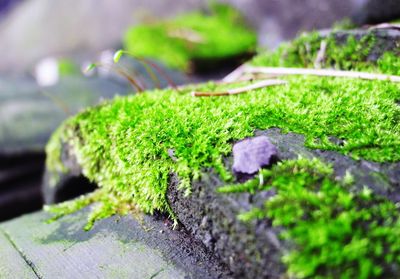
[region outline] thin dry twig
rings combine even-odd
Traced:
[[[276,80],[266,80],[260,81],[250,85],[238,88],[230,89],[226,91],[220,92],[205,92],[193,91],[191,94],[196,97],[202,97],[221,96],[225,96],[241,94],[253,90],[270,86],[280,85],[287,84],[287,82],[282,80],[278,80],[274,79]]]
[[[277,77],[277,75],[264,74],[243,74],[243,75],[237,78],[237,80],[228,81],[222,80],[215,81],[216,84],[223,85],[236,84],[234,83],[242,82],[255,81],[271,79],[276,79]]]
[[[140,84],[139,80],[136,79],[132,76],[127,73],[125,68],[113,64],[101,63],[94,63],[90,65],[86,71],[89,71],[96,67],[101,67],[106,69],[110,71],[113,71],[128,80],[131,85],[138,93],[143,92],[144,88],[144,86]]]
[[[144,87],[143,86],[139,84],[138,80],[137,80],[131,76],[127,73],[125,71],[122,67],[118,66],[113,68],[112,66],[109,68],[113,69],[119,74],[128,80],[134,89],[136,89],[137,92],[140,93],[144,91]]]
[[[328,77],[334,77],[353,78],[369,80],[378,80],[396,82],[400,82],[400,76],[389,75],[372,73],[351,71],[346,71],[327,69],[317,69],[295,68],[266,67],[258,67],[246,65],[241,67],[234,71],[235,75],[228,75],[226,78],[230,79],[232,76],[236,78],[242,75],[247,73],[254,74],[267,74],[280,76],[293,75],[308,75]],[[225,81],[225,77],[223,80]],[[241,73],[241,75],[238,74]]]
[[[161,87],[160,80],[155,73],[156,72],[163,78],[166,80],[169,85],[169,86],[178,91],[179,91],[177,86],[164,70],[155,63],[150,60],[143,57],[136,56],[136,55],[128,51],[122,50],[118,50],[114,55],[114,62],[117,63],[123,54],[127,54],[138,61],[142,66],[144,66],[146,71],[152,80],[156,85],[156,87],[160,88]]]
[[[57,106],[68,116],[71,116],[72,114],[66,103],[60,98],[55,95],[40,89],[39,92],[39,93],[48,98]]]
[[[169,85],[169,86],[178,91],[179,91],[179,89],[177,85],[175,83],[164,70],[155,63],[152,62],[147,59],[143,58],[140,58],[147,63],[157,71],[159,75],[165,79]]]
[[[237,68],[232,72],[223,78],[222,81],[226,83],[231,83],[236,81],[244,74],[244,70],[246,66],[245,63]]]

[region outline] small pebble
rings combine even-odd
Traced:
[[[233,170],[235,173],[254,174],[262,168],[272,165],[276,161],[278,153],[277,149],[269,140],[266,136],[256,136],[258,137],[248,138],[234,144],[233,149],[233,158],[234,156]]]

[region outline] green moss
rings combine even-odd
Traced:
[[[60,160],[62,143],[67,143],[71,148],[83,170],[85,176],[99,185],[99,193],[90,202],[99,202],[102,207],[89,218],[93,220],[118,212],[127,205],[134,205],[146,213],[152,213],[156,210],[173,215],[166,198],[170,173],[176,173],[180,179],[180,188],[189,194],[191,181],[198,178],[203,168],[214,168],[227,182],[231,177],[222,162],[222,156],[230,154],[233,141],[252,135],[256,129],[280,128],[305,135],[307,147],[340,152],[356,159],[361,158],[377,162],[400,161],[400,107],[395,103],[400,97],[399,85],[384,81],[370,81],[330,78],[302,77],[290,77],[286,86],[271,87],[235,96],[225,97],[195,98],[188,93],[194,88],[188,87],[179,93],[171,89],[116,99],[85,111],[66,121],[53,136],[47,147],[47,168],[55,174],[66,171]],[[225,89],[213,83],[198,86],[198,90],[218,91]],[[330,137],[342,139],[344,144],[338,145],[330,141]],[[170,157],[172,149],[176,160]]]
[[[332,30],[336,31],[351,30],[357,28],[357,25],[349,18],[345,18],[341,20],[334,23],[333,27],[332,25]]]
[[[54,214],[48,221],[50,223],[64,216],[78,211],[92,204],[96,203],[93,207],[91,213],[88,217],[88,221],[84,228],[86,230],[90,230],[96,221],[102,219],[109,217],[115,214],[125,215],[131,213],[136,216],[138,212],[135,206],[131,204],[131,200],[124,200],[120,196],[115,195],[113,191],[110,192],[100,189],[92,193],[77,198],[71,202],[69,201],[61,203],[56,206],[45,206],[43,209]]]
[[[58,62],[58,68],[60,76],[64,76],[77,75],[81,73],[81,72],[78,65],[71,60],[66,58],[62,59],[59,59]]]
[[[59,139],[64,131],[62,127],[60,127],[53,133],[52,137],[58,140],[49,141],[45,148],[45,151],[47,155],[46,164],[46,168],[52,172],[52,176],[50,177],[48,182],[50,187],[55,187],[59,181],[59,177],[62,173],[66,173],[68,170],[63,164],[61,160],[61,155],[62,149],[60,145]]]
[[[400,232],[400,215],[395,205],[391,202],[382,197],[374,195],[368,188],[358,191],[352,188],[348,178],[338,181],[334,178],[332,168],[316,159],[312,160],[301,158],[297,160],[283,161],[270,170],[262,170],[263,184],[257,178],[240,185],[226,186],[219,189],[220,192],[253,192],[275,189],[276,195],[266,200],[263,208],[255,208],[238,216],[244,221],[258,219],[271,218],[273,226],[284,227],[281,237],[291,243],[292,247],[283,256],[283,260],[288,266],[288,272],[298,278],[396,278],[400,270],[400,244],[398,236]]]
[[[171,67],[184,70],[188,70],[190,61],[197,59],[219,59],[228,58],[254,51],[256,46],[257,41],[255,32],[246,27],[243,19],[239,12],[229,6],[221,4],[212,4],[210,14],[196,12],[180,16],[170,21],[157,23],[150,25],[140,25],[132,28],[126,33],[124,41],[124,47],[133,54],[138,56],[154,58],[159,60]]]
[[[255,57],[251,63],[257,66],[288,67],[300,67],[313,68],[317,66],[324,68],[332,68],[344,70],[352,70],[376,72],[397,75],[400,73],[399,50],[391,52],[386,52],[375,61],[370,61],[369,57],[374,51],[376,44],[376,39],[373,33],[368,34],[358,40],[353,36],[349,36],[345,43],[339,44],[335,38],[334,33],[323,39],[317,31],[309,34],[303,34],[292,42],[282,45],[279,49],[274,52],[266,52]],[[322,42],[326,42],[326,49],[323,60],[316,63],[319,52],[321,48]]]
[[[382,72],[386,73],[390,73],[394,75],[400,75],[400,63],[399,54],[396,55],[396,54],[388,52],[389,53],[386,53],[377,61],[378,67]]]

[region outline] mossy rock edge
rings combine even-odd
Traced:
[[[227,86],[245,86],[246,82],[230,85],[220,85],[212,83],[186,87],[179,93],[169,89],[115,100],[90,109],[67,121],[54,135],[47,147],[48,182],[45,191],[50,189],[49,201],[69,176],[82,174],[100,186],[98,190],[75,201],[50,208],[58,218],[95,202],[101,205],[92,211],[87,228],[91,227],[94,221],[116,214],[127,214],[137,209],[150,214],[161,211],[182,224],[210,250],[214,252],[236,277],[252,278],[257,277],[279,278],[286,275],[302,278],[314,277],[333,278],[394,278],[399,271],[400,247],[397,241],[400,230],[400,214],[397,209],[399,201],[400,161],[400,108],[398,104],[400,97],[398,84],[382,81],[366,81],[350,79],[306,77],[283,77],[289,85],[261,89],[235,96],[210,98],[195,98],[188,95],[192,90],[209,91],[225,90]],[[325,66],[333,66],[340,69],[373,71],[395,74],[399,72],[397,49],[383,53],[376,60],[368,58],[377,39],[370,36],[358,40],[351,34],[343,46],[332,39]],[[230,171],[232,166],[232,144],[244,138],[264,134],[278,147],[280,162],[269,169],[260,171],[259,175],[245,183],[238,183]],[[282,47],[273,55],[261,55],[252,62],[262,66],[310,67],[318,54],[321,43],[320,34],[301,37],[291,45]]]
[[[178,188],[179,179],[175,174],[170,174],[170,182],[167,195],[168,200],[180,223],[197,239],[203,242],[207,249],[215,254],[230,270],[236,278],[277,278],[286,273],[286,266],[280,261],[284,250],[291,248],[292,243],[280,240],[281,229],[272,226],[271,220],[256,220],[246,223],[238,219],[238,215],[253,208],[262,206],[264,201],[276,193],[272,191],[263,191],[259,193],[222,194],[217,192],[218,188],[226,184],[213,169],[204,169],[200,179],[192,183],[192,192],[189,196],[185,196],[184,192]],[[360,190],[366,185],[376,193],[385,197],[394,202],[400,202],[400,191],[398,187],[400,180],[400,163],[376,163],[363,160],[357,161],[336,152],[311,149],[304,147],[304,136],[293,133],[283,134],[280,129],[273,128],[265,131],[256,131],[255,136],[265,135],[277,146],[280,160],[292,160],[302,156],[309,159],[316,158],[333,165],[336,177],[343,178],[349,171],[353,176],[356,182],[354,187]],[[48,203],[61,202],[66,199],[63,195],[68,187],[72,186],[68,181],[82,175],[81,168],[77,162],[73,152],[67,143],[63,145],[62,160],[70,171],[62,174],[61,179],[55,187],[49,186],[49,180],[45,181],[44,192]],[[229,156],[224,159],[225,168],[231,169],[233,158]]]
[[[340,70],[350,70],[374,72],[380,72],[385,74],[400,75],[400,63],[398,58],[400,55],[400,30],[388,28],[386,29],[366,29],[344,30],[334,30],[317,31],[310,33],[304,33],[289,43],[281,45],[276,51],[261,53],[252,60],[252,64],[258,66],[281,67],[332,68]]]

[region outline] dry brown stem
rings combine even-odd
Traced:
[[[247,86],[231,89],[226,90],[228,91],[218,92],[204,92],[194,91],[192,92],[192,96],[200,97],[221,96],[226,96],[240,94],[253,90],[270,86],[280,85],[287,84],[287,82],[282,80],[271,79],[269,80],[264,80],[256,82]]]

